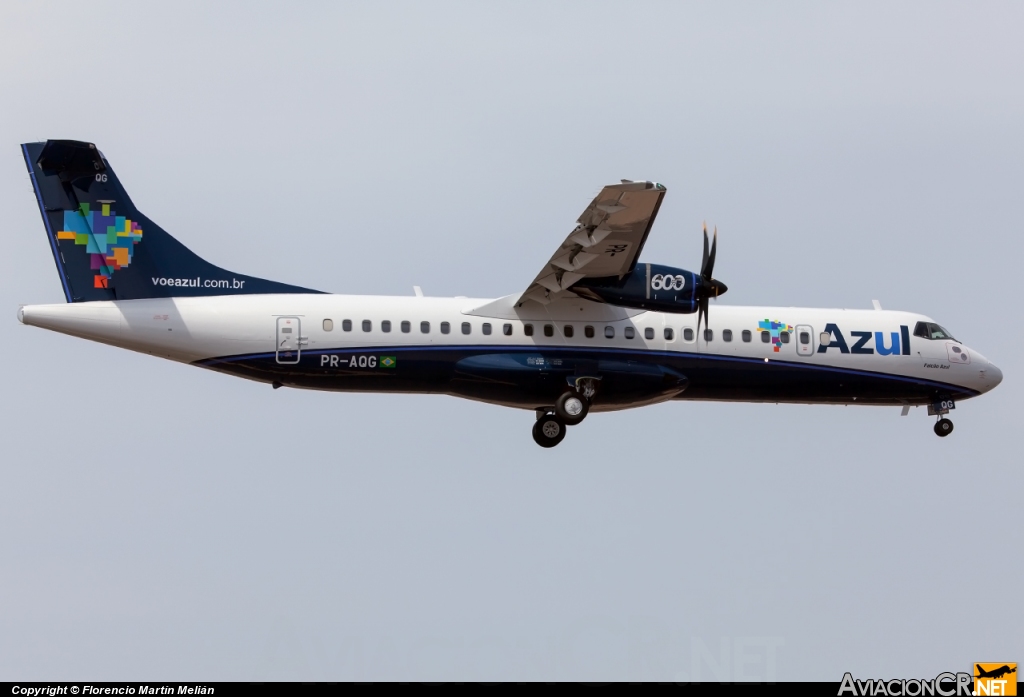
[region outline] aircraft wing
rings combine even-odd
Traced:
[[[656,216],[666,190],[664,186],[653,182],[624,180],[620,184],[606,185],[579,217],[577,226],[568,236],[519,299],[517,305],[530,300],[545,304],[562,295],[575,283],[582,279],[625,275],[633,270]]]

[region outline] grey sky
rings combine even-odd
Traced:
[[[0,285],[4,448],[0,482],[0,679],[633,679],[752,678],[929,677],[979,661],[1024,660],[1020,495],[1024,481],[1018,443],[1022,332],[1018,292],[1024,216],[1024,8],[1020,4],[758,3],[187,4],[9,2],[0,6],[0,185],[7,259]],[[99,144],[140,209],[203,257],[232,270],[336,292],[354,293],[498,296],[524,289],[601,185],[623,178],[655,179],[669,188],[643,259],[693,268],[700,264],[700,221],[720,227],[717,275],[731,289],[720,303],[871,307],[926,312],[1000,366],[1006,378],[995,392],[957,407],[953,436],[938,440],[923,409],[901,419],[897,409],[677,403],[590,418],[550,452],[529,438],[533,414],[441,397],[333,394],[280,390],[23,326],[14,319],[18,303],[62,302],[62,293],[17,143],[72,137]]]

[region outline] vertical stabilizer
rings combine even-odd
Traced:
[[[107,161],[94,144],[68,140],[50,140],[43,143],[29,143],[22,146],[67,302],[220,295],[278,293],[312,293],[316,291],[231,272],[203,260],[137,210]]]

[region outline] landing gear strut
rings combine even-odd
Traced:
[[[940,437],[944,437],[952,433],[954,426],[952,421],[947,418],[940,418],[936,423],[934,427],[934,432]]]

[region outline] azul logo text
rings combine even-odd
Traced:
[[[843,354],[876,354],[885,356],[890,355],[910,355],[910,338],[909,327],[901,324],[899,332],[889,332],[887,337],[885,332],[857,331],[850,331],[852,344],[848,343],[846,337],[835,323],[827,323],[822,334],[822,339],[816,352],[824,354],[830,349],[834,349]],[[828,334],[828,341],[823,341]]]

